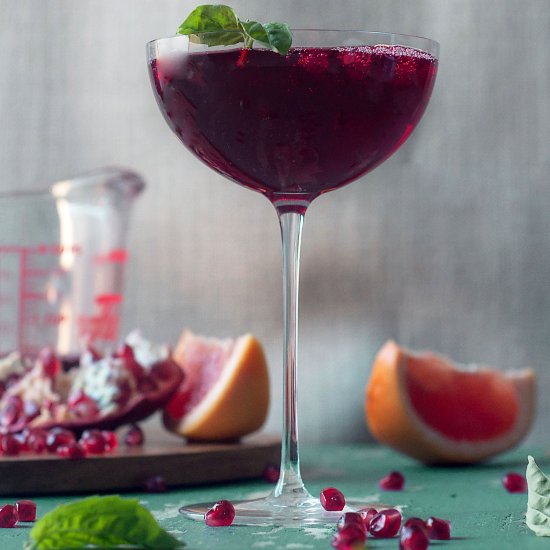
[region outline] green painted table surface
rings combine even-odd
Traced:
[[[528,454],[534,455],[543,471],[550,472],[550,462],[542,449],[522,448],[501,456],[482,466],[437,468],[424,466],[384,448],[354,445],[350,446],[303,447],[301,456],[302,474],[311,494],[318,494],[325,486],[335,486],[350,498],[367,499],[401,506],[405,517],[413,516],[426,517],[434,515],[452,520],[453,541],[433,541],[431,548],[455,550],[505,549],[522,550],[550,548],[550,538],[536,536],[525,526],[524,519],[527,498],[526,494],[510,494],[501,485],[501,476],[510,470],[524,473]],[[330,549],[335,526],[286,529],[278,527],[247,527],[237,526],[214,528],[184,518],[178,514],[178,507],[189,503],[223,499],[233,500],[261,496],[269,491],[271,486],[261,479],[239,483],[222,484],[172,490],[161,494],[134,493],[153,513],[162,526],[186,543],[187,550],[209,549],[239,550],[248,549]],[[10,529],[0,529],[0,550],[21,549],[30,529],[27,525]],[[381,492],[378,487],[378,480],[391,470],[400,470],[406,477],[405,489],[400,492]],[[53,496],[36,498],[39,517],[59,504],[79,497]],[[369,539],[367,548],[375,549],[398,549],[398,539]]]

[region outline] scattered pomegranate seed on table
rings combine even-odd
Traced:
[[[72,443],[76,441],[73,433],[69,430],[62,428],[52,428],[47,432],[46,439],[46,447],[49,452],[54,453],[56,452],[58,447]]]
[[[379,481],[379,486],[382,490],[391,491],[400,491],[403,489],[405,482],[405,478],[400,472],[396,471],[392,471],[384,477]]]
[[[143,432],[139,426],[133,423],[127,431],[124,436],[124,441],[127,446],[139,446],[143,445],[144,441],[144,436]]]
[[[80,445],[85,449],[86,453],[91,454],[103,454],[105,451],[105,440],[103,436],[101,431],[96,429],[90,430],[85,430],[82,434],[79,441]]]
[[[235,516],[235,510],[233,505],[227,500],[221,500],[216,503],[205,513],[205,521],[206,525],[214,527],[224,526],[228,526],[232,524]]]
[[[280,468],[273,464],[268,464],[264,469],[262,475],[266,482],[274,484],[278,482],[280,474]]]
[[[118,440],[117,436],[113,431],[104,430],[100,432],[103,437],[105,445],[105,451],[110,452],[114,451],[118,446]]]
[[[513,493],[527,493],[527,482],[524,476],[518,473],[514,472],[507,472],[502,478],[502,483],[504,487],[508,492]]]
[[[425,521],[426,525],[430,539],[435,540],[449,540],[451,537],[451,521],[431,516]]]
[[[337,489],[333,487],[327,487],[321,491],[320,496],[320,500],[321,504],[325,510],[330,511],[340,511],[344,508],[345,504],[345,498],[343,494]]]
[[[15,436],[10,434],[6,434],[4,435],[0,435],[0,455],[7,456],[15,456],[19,454],[21,448],[21,444]]]
[[[18,520],[18,516],[16,507],[10,504],[6,504],[0,507],[0,528],[11,528],[15,526]]]
[[[391,538],[397,534],[401,525],[402,517],[401,513],[397,509],[389,508],[391,509],[386,509],[379,512],[372,518],[369,524],[369,533],[378,538]]]
[[[400,550],[426,550],[431,542],[426,528],[423,521],[418,518],[414,518],[416,522],[405,523],[401,530],[399,542],[399,546]]]
[[[147,479],[144,484],[144,490],[149,493],[161,493],[167,491],[167,484],[165,479],[161,476],[154,476]]]
[[[73,441],[62,444],[57,447],[55,452],[58,456],[72,460],[82,459],[86,457],[86,451],[78,442]]]
[[[16,502],[16,508],[18,516],[19,521],[26,522],[34,522],[36,519],[36,503],[31,500],[20,500]]]
[[[349,550],[363,547],[367,536],[365,531],[355,524],[348,524],[336,533],[332,538],[331,545],[338,550]]]
[[[361,517],[365,528],[368,531],[371,519],[378,513],[378,510],[374,508],[363,508],[358,511],[358,513]]]

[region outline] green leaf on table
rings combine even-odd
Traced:
[[[528,456],[528,463],[526,472],[526,476],[528,487],[528,500],[526,518],[526,525],[539,536],[550,536],[550,480],[540,469],[532,456]]]
[[[149,511],[141,505],[137,499],[128,499],[114,496],[95,496],[59,506],[45,515],[35,524],[30,533],[31,540],[25,548],[29,550],[62,550],[86,548],[100,548],[104,549],[121,548],[168,550],[182,548],[184,544],[165,531],[157,522]]]
[[[177,34],[189,35],[191,41],[205,44],[209,46],[224,45],[232,45],[243,42],[245,48],[251,48],[255,40],[283,55],[287,54],[292,42],[292,33],[288,25],[283,23],[270,23],[262,24],[255,21],[241,21],[230,6],[219,4],[212,5],[201,5],[194,9],[177,30]]]

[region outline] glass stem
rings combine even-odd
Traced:
[[[305,209],[301,212],[277,209],[281,229],[283,256],[284,325],[283,344],[284,348],[283,371],[283,418],[280,478],[272,496],[279,497],[288,497],[294,500],[299,500],[309,496],[304,486],[300,472],[298,441],[297,394],[298,312],[298,301],[300,250],[302,229]]]

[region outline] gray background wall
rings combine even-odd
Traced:
[[[550,328],[550,193],[548,189],[550,128],[550,10],[547,0],[424,0],[272,1],[234,0],[233,7],[246,18],[287,21],[296,27],[365,28],[430,36],[442,43],[440,70],[432,102],[413,138],[387,163],[358,182],[316,200],[306,217],[303,245],[301,309],[300,380],[301,437],[305,441],[347,441],[368,439],[363,419],[364,388],[375,351],[390,336],[406,346],[435,349],[462,362],[482,362],[505,368],[533,365],[539,372],[539,414],[531,442],[548,443]],[[150,39],[172,34],[195,2],[168,0],[0,0],[0,190],[33,188],[101,165],[120,164],[141,172],[149,187],[136,205],[130,238],[132,257],[128,274],[124,330],[137,326],[153,339],[174,342],[184,326],[208,335],[231,336],[253,330],[266,346],[273,382],[273,405],[266,430],[277,431],[280,425],[281,329],[281,267],[279,233],[275,212],[265,198],[223,180],[189,155],[167,128],[155,104],[146,73],[144,45]]]

